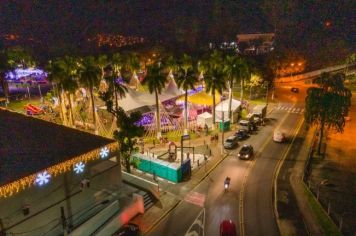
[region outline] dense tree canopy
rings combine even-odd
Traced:
[[[332,75],[324,73],[314,81],[319,87],[312,87],[307,90],[305,117],[307,123],[320,125],[320,136],[318,152],[320,153],[321,144],[324,128],[337,130],[335,131],[342,132],[345,124],[345,117],[348,113],[351,103],[351,94],[350,90],[344,87],[345,74],[340,73]]]

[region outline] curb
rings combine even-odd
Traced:
[[[178,200],[175,204],[160,216],[147,230],[143,233],[144,235],[148,233],[156,227],[162,219],[166,216],[172,211],[180,204],[185,200]],[[230,154],[224,154],[224,156],[214,165],[206,172],[205,172],[204,176],[200,179],[190,191],[194,190],[218,165]]]

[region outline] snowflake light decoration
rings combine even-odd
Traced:
[[[107,147],[103,147],[102,149],[101,147],[100,153],[100,157],[103,159],[107,157],[108,157],[109,153],[109,149]]]
[[[51,177],[51,175],[46,171],[44,171],[38,174],[37,175],[36,179],[35,180],[36,183],[41,186],[48,183]]]
[[[80,163],[76,163],[74,166],[74,171],[76,174],[80,174],[80,173],[84,172],[85,164],[82,162],[78,162]]]

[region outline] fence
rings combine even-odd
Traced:
[[[319,181],[315,182],[312,181],[311,177],[313,161],[312,160],[314,156],[315,152],[316,145],[319,136],[317,136],[318,131],[315,130],[309,150],[307,159],[305,164],[304,171],[302,179],[305,184],[318,202],[321,205],[325,212],[339,229],[340,232],[348,236],[350,228],[345,224],[344,220],[346,215],[345,212],[341,214],[336,212],[335,207],[333,210],[333,206],[337,206],[339,203],[330,198],[325,200],[326,193],[323,197],[324,197],[322,200],[321,196],[322,186],[328,186],[329,184],[327,179],[323,179]]]

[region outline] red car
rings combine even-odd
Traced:
[[[220,225],[220,236],[237,236],[236,230],[236,226],[235,225],[232,221],[233,220],[223,220]]]

